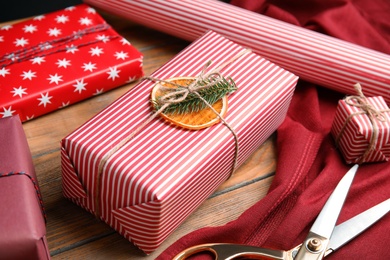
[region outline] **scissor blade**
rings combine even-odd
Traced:
[[[335,226],[340,212],[343,206],[346,197],[353,180],[359,166],[356,164],[348,171],[340,181],[331,195],[325,204],[322,210],[318,216],[311,229],[310,232],[314,233],[327,239],[329,239],[332,234],[333,230]]]
[[[327,251],[326,255],[336,250],[345,244],[365,230],[373,224],[380,219],[390,211],[390,199],[388,199],[380,203],[352,218],[340,224],[335,227],[329,242],[328,247],[331,251]]]

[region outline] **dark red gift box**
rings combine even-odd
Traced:
[[[29,148],[19,117],[14,116],[0,119],[0,225],[0,260],[35,259],[50,259],[46,238],[45,216],[43,204]]]
[[[121,36],[92,8],[84,4],[80,4],[58,11],[42,15],[17,23],[0,27],[0,118],[18,114],[21,120],[25,121],[42,115],[136,80],[143,75],[142,66],[142,55],[131,43]]]

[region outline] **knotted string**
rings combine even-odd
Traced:
[[[381,110],[377,109],[369,103],[367,99],[363,93],[361,85],[358,82],[354,87],[358,95],[349,96],[344,99],[345,103],[349,105],[357,108],[362,111],[355,112],[349,115],[343,125],[336,139],[336,146],[338,146],[342,135],[343,135],[347,125],[354,116],[359,115],[366,114],[370,121],[373,129],[369,144],[363,155],[357,159],[356,163],[360,164],[364,162],[371,151],[375,149],[377,143],[378,135],[378,125],[377,121],[386,122],[388,121],[384,114],[386,112],[390,112],[390,109]]]
[[[176,83],[152,77],[143,77],[145,79],[157,82],[160,82],[174,85],[178,87],[177,89],[173,88],[168,88],[161,86],[159,87],[169,92],[158,99],[163,105],[143,122],[142,124],[104,155],[98,165],[98,172],[96,177],[95,194],[95,215],[100,216],[100,185],[104,166],[110,157],[115,153],[130,140],[147,125],[167,108],[170,104],[177,103],[184,101],[189,94],[192,93],[198,96],[204,103],[208,107],[212,110],[232,133],[235,141],[235,150],[233,166],[229,178],[232,176],[236,168],[239,149],[238,141],[238,137],[235,131],[226,121],[197,91],[207,88],[219,83],[222,79],[222,76],[219,71],[242,56],[252,51],[246,48],[228,61],[222,64],[215,69],[208,73],[206,73],[207,69],[211,63],[211,61],[207,62],[199,75],[187,86],[183,86]],[[206,79],[210,81],[210,82],[204,85],[198,84]]]
[[[171,81],[167,81],[156,78],[150,77],[143,77],[146,79],[157,82],[160,82],[176,86],[177,88],[164,87],[162,84],[160,87],[161,90],[168,93],[159,98],[159,104],[166,104],[170,105],[170,104],[183,102],[187,98],[188,94],[192,93],[197,95],[200,99],[204,99],[199,95],[198,91],[209,88],[213,86],[218,84],[223,81],[222,75],[218,72],[209,73],[205,76],[204,74],[208,67],[211,63],[211,61],[208,61],[197,78],[187,86],[183,86]],[[202,82],[209,82],[206,84],[199,84]],[[207,102],[203,102],[207,105]]]

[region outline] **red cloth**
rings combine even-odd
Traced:
[[[390,9],[390,4],[388,0],[378,0],[374,1],[366,0],[298,0],[294,1],[280,0],[232,0],[231,3],[237,6],[280,20],[339,38],[369,48],[386,53],[390,53],[390,21],[389,17]]]
[[[203,243],[222,242],[239,243],[270,248],[287,250],[301,243],[305,238],[312,224],[332,191],[350,166],[345,164],[330,135],[330,129],[338,101],[343,95],[300,80],[295,93],[288,114],[284,122],[277,131],[277,140],[278,162],[275,177],[268,194],[261,200],[245,212],[237,219],[223,226],[203,228],[185,236],[172,245],[160,255],[157,259],[170,259],[184,248]],[[282,20],[390,54],[390,20],[388,15],[390,11],[390,2],[386,0],[371,1],[367,0],[314,0],[282,1],[232,0],[233,4]],[[390,197],[390,162],[364,164],[359,169],[339,218],[340,223]],[[390,247],[388,246],[390,225],[390,213],[373,226],[334,253],[330,254],[326,259],[384,259],[390,255]]]

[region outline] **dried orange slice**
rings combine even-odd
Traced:
[[[169,114],[161,113],[162,117],[169,122],[187,129],[194,130],[198,130],[209,127],[219,122],[220,118],[208,107],[207,107],[197,112],[193,112],[182,114]],[[211,106],[223,117],[226,114],[228,105],[228,100],[226,95]],[[176,86],[172,84],[166,83],[161,82],[154,85],[152,90],[151,97],[152,101],[156,101],[158,97],[162,96],[162,91],[160,90],[160,86],[176,88]],[[192,77],[181,77],[179,78],[172,78],[165,81],[173,82],[182,86],[187,86],[196,79]]]

